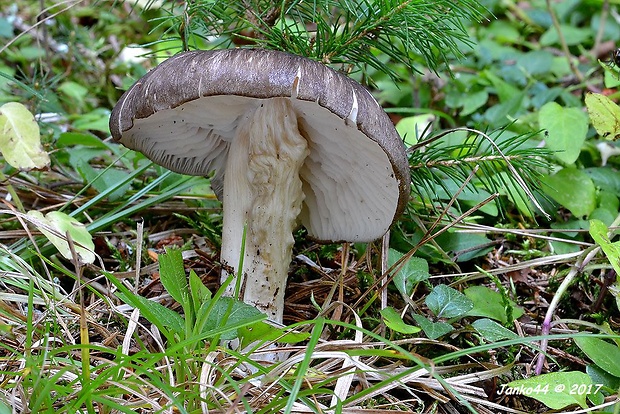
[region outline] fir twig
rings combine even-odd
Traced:
[[[525,145],[531,134],[527,134],[502,140],[491,137],[484,133],[466,128],[457,128],[429,138],[417,144],[409,149],[412,180],[416,193],[435,200],[438,186],[443,186],[445,191],[449,192],[444,183],[445,180],[451,180],[458,184],[464,182],[474,168],[480,168],[479,179],[471,182],[467,187],[474,192],[482,189],[491,193],[498,193],[500,188],[510,192],[510,188],[521,188],[526,197],[539,211],[548,216],[534,195],[532,190],[538,190],[539,177],[548,167],[547,152],[538,148],[531,148]],[[457,130],[463,130],[474,133],[484,138],[465,142],[458,145],[443,145],[438,140],[447,134]],[[517,199],[522,195],[509,193],[512,198]]]
[[[289,52],[366,74],[369,68],[388,74],[393,80],[399,77],[393,63],[403,64],[409,71],[421,71],[415,66],[425,66],[435,71],[450,55],[462,55],[458,44],[470,42],[463,21],[481,18],[484,9],[474,0],[465,0],[458,2],[458,6],[451,0],[426,1],[416,0],[319,0],[308,2],[295,0],[276,3],[257,0],[247,0],[240,2],[215,2],[203,0],[187,1],[183,7],[171,6],[168,16],[160,21],[161,25],[172,23],[168,34],[173,37],[180,37],[187,48],[195,47],[189,38],[201,38],[216,46],[221,44],[225,47],[250,45]],[[388,55],[390,63],[381,58],[381,54]]]

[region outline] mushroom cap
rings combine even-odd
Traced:
[[[405,207],[410,191],[409,167],[404,146],[390,119],[367,89],[348,77],[318,62],[284,52],[259,49],[231,49],[183,52],[168,59],[137,81],[120,99],[111,114],[110,127],[113,138],[127,147],[141,152],[154,162],[178,173],[206,176],[215,171],[212,184],[218,198],[222,199],[223,174],[230,145],[240,119],[260,105],[264,99],[289,98],[295,110],[301,134],[308,140],[309,153],[300,172],[305,197],[300,218],[311,237],[319,241],[372,241],[382,236]]]

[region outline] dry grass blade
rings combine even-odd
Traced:
[[[429,228],[425,230],[423,237],[416,244],[416,245],[399,259],[377,280],[372,288],[367,290],[358,300],[354,306],[357,307],[368,293],[372,291],[379,286],[386,288],[396,275],[404,266],[409,259],[417,252],[419,248],[456,225],[479,209],[483,205],[493,200],[497,195],[491,195],[488,199],[469,209],[458,217],[454,218],[437,231],[433,232],[442,222],[443,218],[448,215],[448,211],[451,205],[456,202],[459,193],[466,187],[469,182],[475,175],[478,170],[476,166],[469,175],[467,179],[461,185],[457,193],[453,195],[441,214],[436,218]]]
[[[285,361],[270,368],[268,374],[261,378],[247,377],[248,373],[242,368],[243,362],[219,352],[210,353],[202,367],[201,386],[204,398],[211,399],[215,398],[224,404],[231,404],[235,407],[241,407],[237,392],[242,390],[246,395],[245,404],[256,409],[266,406],[280,395],[287,378],[295,377],[298,366],[308,356],[306,352],[311,352],[312,367],[305,379],[307,388],[333,389],[330,394],[318,394],[314,408],[319,408],[321,412],[330,413],[337,407],[347,413],[399,412],[395,409],[368,410],[363,403],[379,396],[387,396],[404,392],[414,401],[422,402],[421,395],[426,394],[439,401],[447,402],[455,398],[454,393],[469,401],[484,404],[487,396],[483,388],[473,385],[509,373],[512,367],[493,367],[473,373],[454,375],[461,371],[465,371],[483,367],[477,364],[471,364],[437,367],[431,368],[434,375],[446,376],[445,383],[433,377],[430,370],[425,368],[416,369],[398,365],[380,366],[371,365],[374,357],[363,357],[363,349],[383,348],[387,345],[383,343],[364,343],[353,341],[331,341],[319,345],[313,350],[302,349]],[[225,391],[229,386],[222,386],[222,373],[227,370],[226,366],[234,368],[228,375],[246,377],[245,386],[232,393]],[[311,412],[309,407],[297,401],[293,412]],[[491,408],[498,408],[497,404],[485,402]],[[450,388],[448,392],[445,387],[447,383]],[[238,412],[233,409],[225,412]]]
[[[593,245],[587,242],[565,238],[550,236],[546,235],[546,233],[551,233],[555,230],[542,228],[528,229],[514,228],[516,229],[506,228],[497,228],[492,226],[473,223],[458,223],[455,225],[460,231],[469,233],[492,234],[510,234],[525,237],[529,237],[542,240],[551,241],[559,241],[565,243],[586,247]],[[581,229],[571,229],[570,232],[583,233],[588,231]]]
[[[352,382],[354,378],[354,374],[353,370],[355,366],[355,363],[359,363],[360,356],[351,356],[351,359],[342,359],[342,366],[341,371],[349,373],[339,377],[334,388],[334,394],[331,400],[330,406],[334,407],[341,401],[345,401],[350,391]],[[358,314],[351,307],[350,311],[354,316],[356,326],[361,329],[363,326],[362,321]],[[354,343],[362,344],[363,340],[363,335],[360,329],[355,332]]]

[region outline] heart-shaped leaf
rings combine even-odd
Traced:
[[[546,145],[550,150],[554,151],[555,157],[565,164],[571,164],[575,162],[580,154],[581,148],[586,138],[589,124],[587,116],[578,108],[565,108],[554,102],[550,102],[542,106],[539,112],[539,126],[547,131],[547,135],[545,139]]]

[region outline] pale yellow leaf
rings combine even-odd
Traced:
[[[48,155],[43,149],[41,144],[39,127],[32,114],[24,105],[16,102],[10,102],[0,106],[0,152],[3,156],[8,164],[20,170],[45,169],[49,166],[50,160]]]
[[[79,258],[82,263],[92,263],[95,261],[94,244],[92,237],[84,225],[75,219],[62,212],[54,211],[47,213],[45,216],[38,211],[28,211],[27,215],[35,220],[30,221],[43,233],[65,258],[70,260],[73,258],[70,247],[65,235],[69,233],[74,243],[75,250]]]

